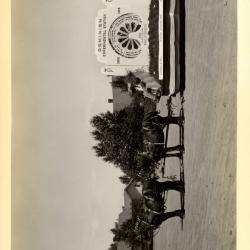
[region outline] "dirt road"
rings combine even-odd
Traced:
[[[186,65],[185,118],[185,146],[186,150],[184,159],[185,167],[186,195],[186,217],[184,221],[184,228],[182,232],[179,218],[171,219],[164,223],[154,240],[154,250],[230,250],[236,248],[236,229],[235,225],[236,213],[236,90],[236,0],[210,0],[204,1],[186,0]],[[174,208],[179,200],[178,194],[170,194],[168,201],[169,203],[168,209]]]

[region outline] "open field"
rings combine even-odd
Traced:
[[[235,225],[236,213],[236,84],[236,0],[210,0],[204,1],[186,0],[186,86],[184,107],[185,111],[185,146],[186,150],[184,158],[185,170],[186,192],[185,204],[186,212],[183,231],[181,231],[180,219],[174,218],[164,223],[154,240],[154,250],[232,250],[236,248],[236,229]],[[171,193],[168,200],[170,204],[167,209],[171,210],[179,200],[179,195]],[[178,166],[173,163],[172,170]],[[166,108],[162,104],[162,112]]]

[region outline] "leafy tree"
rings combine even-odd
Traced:
[[[139,216],[141,219],[144,215],[143,199],[135,199],[137,200],[132,200],[131,208],[132,210],[132,217],[135,222]]]
[[[147,242],[150,240],[150,230],[149,228],[139,224],[133,219],[129,219],[122,224],[118,230],[114,231],[114,235],[113,240],[115,242],[122,241],[126,242],[129,246],[137,246]]]
[[[112,81],[111,83],[112,87],[119,88],[123,91],[128,91],[128,85],[129,83],[133,86],[139,83],[137,82],[140,81],[135,75],[134,73],[130,72],[125,76],[114,76],[112,77]]]
[[[131,178],[129,176],[125,175],[121,176],[119,178],[123,185],[124,184],[126,185],[130,182]]]
[[[97,143],[93,148],[95,151],[97,156],[103,158],[104,161],[112,163],[116,166],[120,168],[127,176],[132,177],[136,176],[138,172],[138,169],[136,169],[137,161],[137,155],[138,151],[141,151],[143,142],[142,127],[143,112],[143,108],[135,103],[132,104],[132,105],[122,110],[112,113],[108,111],[95,116],[91,119],[91,123],[93,127],[92,135]]]
[[[113,243],[112,243],[109,248],[108,250],[117,250],[118,248],[117,249],[117,244]]]
[[[118,227],[117,225],[115,228],[111,229],[111,231],[114,235],[113,240],[115,242],[122,241],[126,242],[129,246],[136,246],[140,245],[149,241],[152,233],[152,228],[143,223],[139,220],[145,217],[143,206],[143,202],[142,198],[137,200],[133,200],[131,210],[132,208],[132,218],[126,221]]]
[[[128,85],[125,77],[121,76],[116,76],[112,78],[112,82],[111,83],[112,87],[119,88],[124,92],[128,91]]]

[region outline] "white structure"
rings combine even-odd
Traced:
[[[106,65],[102,68],[102,72],[107,75],[126,75],[128,71],[143,70],[148,71],[149,62],[148,39],[148,24],[149,8],[150,0],[103,0],[106,7],[105,9],[99,11],[96,20],[96,47],[95,52],[99,62],[100,61]]]
[[[185,81],[185,66],[183,62],[185,55],[183,48],[184,38],[181,40],[181,31],[184,25],[180,18],[181,7],[186,3],[182,0],[172,0],[166,1],[162,0],[158,0],[158,15],[158,34],[151,31],[152,38],[158,37],[158,45],[159,50],[158,59],[158,79],[154,79],[149,72],[149,22],[149,7],[152,11],[156,6],[150,6],[151,0],[103,0],[105,8],[99,11],[96,20],[96,46],[95,53],[99,61],[105,65],[102,69],[102,73],[111,76],[123,76],[132,71],[138,77],[149,85],[154,87],[161,86],[158,80],[163,80],[165,85],[169,90],[170,94],[178,92],[181,86],[181,82]],[[166,34],[163,30],[167,30]],[[182,41],[182,46],[179,45]]]

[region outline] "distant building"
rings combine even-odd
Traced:
[[[112,98],[110,98],[106,101],[112,105],[113,105],[113,111],[118,111],[130,105],[132,101],[132,97],[130,96],[129,92],[124,89],[123,89],[119,87],[114,87],[112,83],[112,82],[117,80],[117,76],[113,76],[111,77],[112,93]],[[122,80],[122,77],[119,77],[119,79],[121,78]],[[125,81],[124,84],[126,85]]]
[[[131,205],[133,200],[136,200],[142,198],[141,192],[139,188],[137,186],[135,181],[133,180],[131,180],[131,181],[126,187],[124,191],[124,205],[122,209],[122,211],[119,215],[118,222],[118,227],[122,225],[124,222],[132,217],[132,209]],[[117,244],[117,249],[120,250],[142,250],[142,247],[129,247],[123,241],[119,241]]]
[[[132,101],[132,98],[130,96],[128,92],[123,91],[119,88],[114,88],[113,86],[112,90],[113,96],[113,111],[118,111],[130,105]]]

